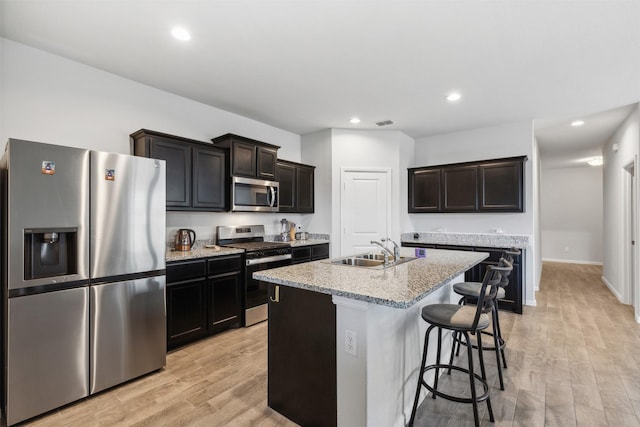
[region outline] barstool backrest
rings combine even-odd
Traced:
[[[488,266],[484,276],[478,299],[476,312],[472,326],[473,331],[477,328],[478,321],[482,313],[487,311],[495,301],[499,287],[504,277],[508,277],[513,268],[512,264],[503,258],[501,258],[498,266]]]

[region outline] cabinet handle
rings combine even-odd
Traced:
[[[279,303],[279,285],[276,285],[275,288],[275,298],[270,296],[271,297],[269,297],[272,302]]]

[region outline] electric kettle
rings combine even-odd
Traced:
[[[196,239],[196,234],[194,230],[188,229],[178,229],[175,240],[175,250],[180,251],[190,251]]]

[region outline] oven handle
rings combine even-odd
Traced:
[[[280,261],[289,260],[292,258],[291,254],[285,254],[283,255],[279,255],[261,258],[256,259],[246,260],[246,266],[250,266],[255,265],[272,262]]]

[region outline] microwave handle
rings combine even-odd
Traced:
[[[276,200],[276,192],[274,187],[267,187],[269,188],[268,197],[268,202],[270,207],[274,207]]]

